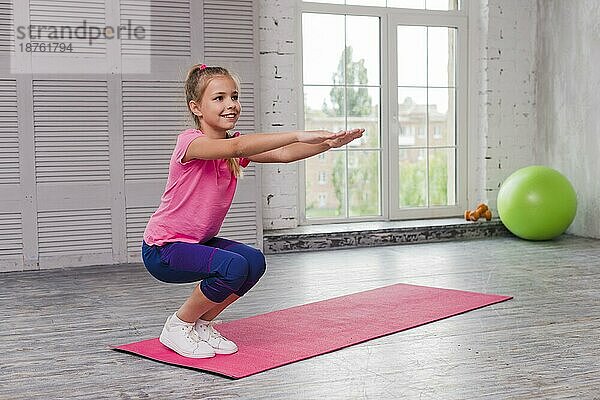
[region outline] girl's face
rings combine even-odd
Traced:
[[[221,137],[229,130],[235,127],[241,111],[241,106],[238,97],[238,89],[234,80],[229,77],[219,76],[212,79],[209,83],[198,106],[198,110],[200,113],[200,123],[202,131],[207,134],[215,134]]]

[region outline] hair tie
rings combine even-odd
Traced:
[[[200,69],[201,70],[203,70],[207,68],[208,67],[204,64],[201,64]]]

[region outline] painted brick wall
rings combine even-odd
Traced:
[[[479,4],[479,15],[470,17],[478,18],[479,26],[480,71],[479,69],[481,87],[470,91],[471,96],[479,92],[479,130],[484,150],[484,199],[495,209],[498,190],[504,179],[517,169],[534,163],[534,138],[537,130],[535,93],[536,89],[535,54],[536,42],[537,8],[535,0],[481,0]]]
[[[295,74],[296,38],[297,21],[295,19],[297,3],[295,0],[260,0],[259,46],[261,67],[261,131],[266,132],[289,131],[298,130],[298,97],[302,95],[298,90]],[[291,228],[298,226],[298,163],[288,164],[262,164],[263,222],[265,229]]]
[[[471,129],[476,130],[476,136],[469,135],[476,149],[469,152],[471,171],[468,184],[476,189],[469,190],[471,202],[487,201],[494,209],[497,192],[503,180],[515,170],[533,162],[533,150],[536,127],[535,81],[536,13],[536,0],[472,0],[477,2],[472,9],[475,15],[470,15],[479,43],[475,56],[479,61],[475,70],[477,86],[470,89],[470,95],[478,98],[471,111],[479,114],[470,120],[475,121]],[[262,130],[266,132],[292,130],[297,129],[299,95],[296,79],[295,53],[300,50],[295,43],[297,24],[295,17],[298,5],[296,0],[260,0],[260,34],[262,109]],[[297,164],[279,164],[275,165],[263,165],[262,185],[263,189],[263,216],[265,229],[293,228],[298,225],[298,191]]]

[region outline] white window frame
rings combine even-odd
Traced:
[[[461,0],[460,10],[444,11],[314,3],[297,0],[296,25],[297,29],[296,40],[297,45],[295,69],[298,93],[303,94],[302,13],[309,13],[366,16],[380,17],[381,93],[381,133],[388,132],[381,135],[381,179],[382,215],[374,217],[306,219],[306,170],[304,161],[298,163],[298,197],[299,221],[301,225],[370,221],[434,218],[460,216],[466,207],[469,190],[467,170],[467,160],[468,156],[467,137],[469,76],[468,43],[468,17],[470,6],[470,0]],[[391,64],[389,60],[397,59],[397,25],[416,25],[450,27],[457,28],[456,59],[456,78],[455,87],[460,88],[457,92],[456,113],[456,165],[456,205],[448,206],[409,208],[398,208],[398,170],[390,168],[390,162],[398,160],[398,135],[389,133],[398,131],[397,106],[390,109],[390,105],[397,104],[397,72],[396,63]],[[303,96],[299,95],[297,124],[300,129],[304,129],[304,107]]]
[[[397,45],[397,25],[414,25],[457,28],[456,43],[456,70],[455,85],[457,89],[456,106],[456,200],[454,205],[405,208],[399,208],[398,189],[399,183],[397,174],[398,170],[390,168],[389,193],[393,194],[389,198],[389,211],[390,219],[417,219],[461,216],[467,207],[467,195],[468,191],[467,174],[467,160],[468,74],[468,31],[466,10],[468,5],[463,3],[463,10],[454,12],[419,12],[393,13],[389,18],[389,46],[388,53],[396,57]],[[387,78],[387,85],[390,89],[389,104],[398,104],[397,94],[397,63],[390,63]],[[390,160],[398,160],[398,136],[392,133],[388,138]],[[397,108],[392,108],[392,115],[388,115],[390,130],[387,132],[398,132],[398,122]]]

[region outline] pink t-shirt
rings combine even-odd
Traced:
[[[237,179],[230,170],[225,159],[212,160],[196,159],[183,163],[182,160],[190,143],[195,139],[204,135],[201,131],[194,129],[189,129],[178,135],[177,143],[170,160],[168,180],[158,208],[149,220],[144,233],[144,241],[150,245],[163,245],[168,242],[202,243],[216,236],[231,205],[237,184]],[[249,164],[250,160],[246,158],[239,158],[240,164],[243,168]]]

